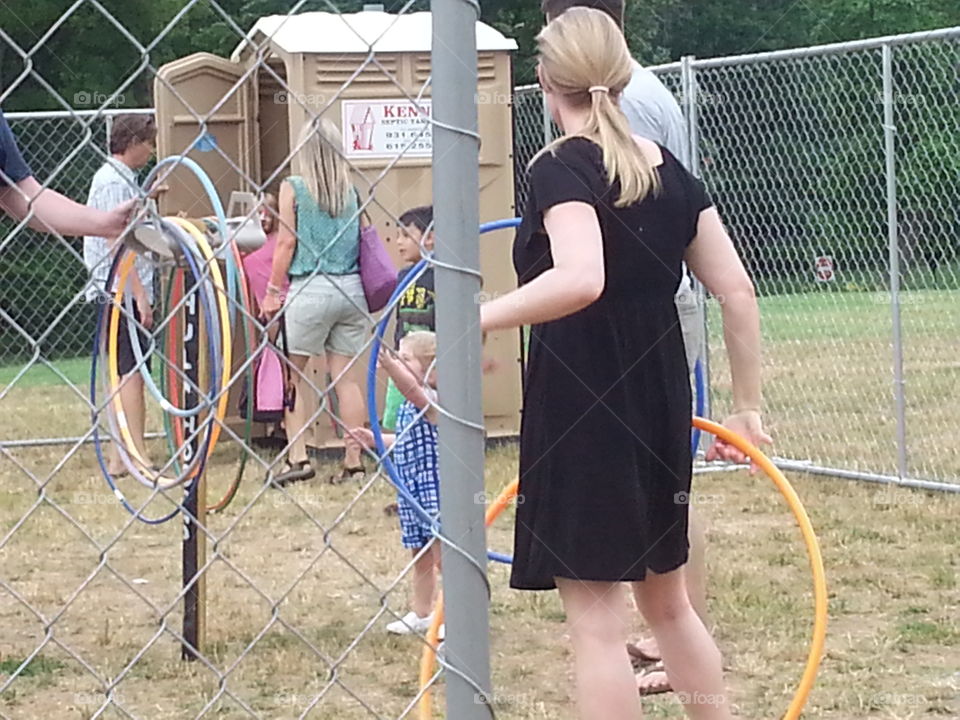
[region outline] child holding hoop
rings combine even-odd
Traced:
[[[380,357],[380,363],[404,398],[396,413],[396,433],[383,433],[384,443],[391,452],[400,480],[420,506],[433,518],[439,515],[439,485],[436,394],[436,336],[431,331],[413,331],[401,338],[398,352],[385,348]],[[401,635],[426,632],[430,625],[440,565],[440,546],[435,542],[430,523],[418,513],[404,495],[398,492],[397,499],[403,546],[411,550],[414,558],[411,610],[402,618],[386,625],[387,632]],[[366,427],[351,428],[347,443],[370,448],[375,447],[373,432]]]

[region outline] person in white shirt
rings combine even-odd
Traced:
[[[93,177],[86,206],[103,211],[110,211],[139,197],[140,193],[137,172],[149,162],[154,152],[157,129],[152,115],[130,114],[114,117],[110,138],[110,155]],[[144,439],[145,427],[144,385],[130,340],[128,326],[130,318],[121,313],[118,340],[118,360],[121,379],[120,397],[138,456],[150,462]],[[114,287],[106,288],[109,271],[118,246],[115,240],[91,235],[83,239],[83,258],[91,277],[85,292],[87,301],[110,304]],[[147,333],[153,326],[154,267],[146,257],[138,256],[135,262],[136,272],[130,275],[127,288],[135,300],[133,320],[136,324],[142,354],[147,355],[149,340]],[[113,477],[122,477],[127,472],[122,462],[118,446],[119,438],[115,438],[108,453],[107,470]],[[166,189],[160,185],[150,194],[154,195]],[[156,472],[155,467],[140,468],[145,472]]]

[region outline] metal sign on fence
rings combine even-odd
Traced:
[[[832,282],[835,278],[835,270],[833,258],[826,256],[818,256],[814,264],[814,269],[815,277],[818,283]]]

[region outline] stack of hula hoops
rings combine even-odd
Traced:
[[[191,159],[177,155],[159,162],[143,184],[148,188],[162,168],[176,163],[192,171],[202,184],[214,208],[215,219],[208,228],[178,217],[158,218],[154,226],[170,245],[174,260],[167,264],[165,289],[159,315],[163,319],[152,332],[146,353],[140,346],[137,323],[132,321],[134,309],[128,282],[137,254],[123,244],[114,257],[106,283],[110,301],[100,304],[94,337],[90,387],[96,453],[104,478],[124,508],[142,522],[156,525],[174,519],[195,497],[224,426],[233,371],[232,352],[235,330],[241,331],[246,355],[241,370],[249,393],[252,385],[255,329],[248,289],[236,240],[230,236],[222,203],[206,174]],[[134,444],[121,400],[118,352],[121,312],[132,320],[124,324],[146,390],[162,408],[169,458],[158,471],[150,468]],[[165,491],[186,484],[186,497],[171,512],[151,519],[129,501],[108,471],[99,430],[100,402],[110,406],[103,414],[128,474],[150,490]],[[248,417],[244,431],[244,448],[237,473],[222,497],[205,510],[218,511],[226,507],[235,496],[244,472],[253,423]],[[155,379],[146,361],[151,355],[162,359]],[[222,241],[214,251],[206,231]]]

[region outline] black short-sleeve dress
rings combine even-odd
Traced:
[[[661,574],[684,565],[688,555],[686,498],[691,478],[691,396],[682,336],[674,299],[680,281],[682,256],[695,234],[699,213],[712,204],[703,187],[665,148],[659,172],[661,191],[628,208],[615,208],[620,185],[608,185],[600,147],[585,138],[571,138],[537,160],[530,171],[530,196],[514,245],[514,263],[521,285],[553,266],[542,214],[551,206],[578,200],[596,207],[603,236],[606,286],[598,301],[571,316],[532,327],[522,414],[519,492],[511,586],[520,589],[553,589],[555,577],[600,581],[640,581],[648,569]]]

